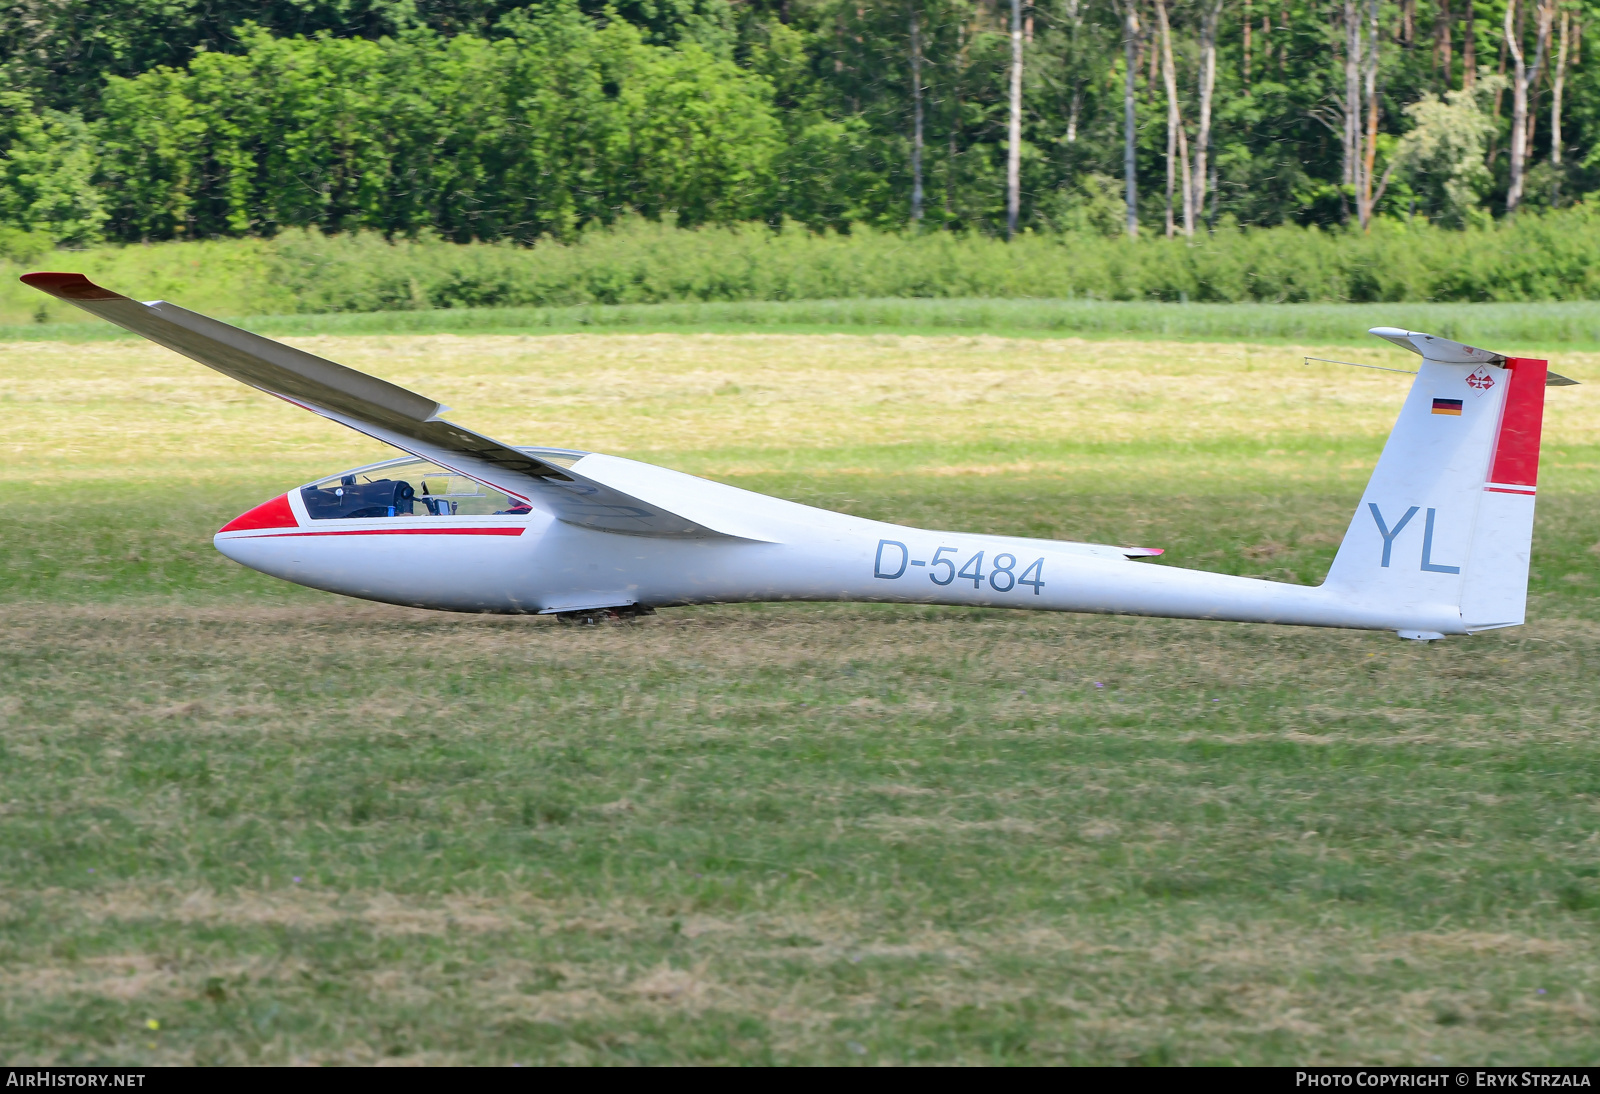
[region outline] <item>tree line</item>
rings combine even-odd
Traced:
[[[0,0],[0,224],[68,244],[272,234],[293,227],[488,241],[562,238],[636,214],[686,225],[762,221],[835,229],[1190,235],[1227,225],[1370,225],[1375,217],[1423,218],[1445,226],[1480,225],[1523,208],[1569,205],[1600,186],[1600,89],[1583,50],[1591,0],[629,0],[621,4],[560,0],[531,5],[483,0]]]

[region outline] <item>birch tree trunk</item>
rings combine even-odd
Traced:
[[[910,34],[912,93],[914,106],[911,157],[912,181],[911,206],[911,219],[914,227],[923,220],[924,192],[923,177],[924,111],[922,77],[921,73],[922,57],[918,11],[913,7],[910,19]]]
[[[1547,50],[1553,11],[1552,2],[1546,0],[1537,13],[1537,44],[1533,65],[1526,64],[1524,51],[1513,26],[1514,3],[1508,4],[1503,27],[1504,39],[1513,63],[1513,105],[1510,147],[1509,182],[1506,200],[1506,213],[1515,213],[1523,196],[1529,135],[1528,96],[1529,88],[1537,81]]]
[[[1020,206],[1020,153],[1022,98],[1023,52],[1021,0],[1011,0],[1011,41],[1010,98],[1007,169],[1007,239],[1012,239],[1016,233]]]
[[[1363,62],[1363,78],[1367,117],[1365,145],[1361,159],[1360,227],[1365,231],[1369,230],[1374,207],[1373,178],[1377,134],[1378,106],[1376,91],[1376,78],[1380,38],[1378,0],[1368,0],[1368,35]]]
[[[1559,207],[1562,158],[1561,114],[1568,53],[1568,39],[1572,13],[1563,9],[1560,18],[1560,29],[1558,49],[1553,81],[1551,117],[1551,164],[1555,168],[1552,198],[1552,205]]]
[[[1466,6],[1463,48],[1463,71],[1462,86],[1464,90],[1471,90],[1475,84],[1477,64],[1475,46],[1475,7],[1469,2]]]
[[[1215,83],[1217,54],[1216,43],[1222,0],[1209,0],[1202,12],[1200,34],[1199,112],[1192,181],[1194,194],[1193,209],[1196,218],[1203,209],[1207,191],[1208,169],[1207,159],[1211,146],[1211,120],[1212,102]],[[1192,221],[1187,230],[1192,234]]]
[[[1197,213],[1193,201],[1194,188],[1192,183],[1190,163],[1186,130],[1180,119],[1180,123],[1177,129],[1177,153],[1181,171],[1181,186],[1183,197],[1183,230],[1185,235],[1190,237],[1194,235]]]
[[[1136,172],[1136,121],[1135,98],[1137,71],[1137,41],[1139,33],[1138,13],[1134,0],[1123,0],[1125,60],[1124,113],[1125,142],[1124,155],[1126,218],[1126,232],[1131,239],[1138,236],[1138,196]]]
[[[1550,55],[1550,47],[1558,0],[1544,0],[1536,14],[1536,48],[1535,59],[1530,71],[1530,110],[1528,122],[1528,134],[1524,142],[1525,155],[1532,155],[1536,119],[1532,107],[1532,100],[1537,94],[1537,85]]]
[[[1162,74],[1167,100],[1165,234],[1170,240],[1175,234],[1173,199],[1174,192],[1178,133],[1182,123],[1177,99],[1175,67],[1172,57],[1169,20],[1165,0],[1156,0],[1155,6],[1157,15],[1160,38]],[[1186,208],[1190,197],[1186,188],[1183,199]],[[1188,235],[1189,218],[1185,215],[1185,230]]]
[[[1345,101],[1343,105],[1342,162],[1342,182],[1352,196],[1359,193],[1359,136],[1361,97],[1360,77],[1361,73],[1362,37],[1355,0],[1343,0],[1343,23],[1345,34]]]
[[[1079,116],[1081,109],[1083,80],[1075,71],[1073,78],[1073,87],[1066,136],[1067,144],[1076,143]],[[1079,0],[1068,0],[1066,7],[1072,26],[1071,41],[1075,59],[1083,20]]]
[[[1450,89],[1453,76],[1453,36],[1452,25],[1453,19],[1449,0],[1440,0],[1436,10],[1434,37],[1434,68],[1443,70],[1443,86],[1446,91]]]
[[[1178,68],[1173,63],[1173,31],[1166,15],[1166,0],[1155,0],[1155,15],[1162,30],[1162,81],[1166,86],[1166,238],[1173,238],[1173,196],[1174,172],[1181,166],[1183,182],[1182,201],[1184,205],[1184,235],[1195,235],[1194,186],[1189,177],[1189,142],[1184,135],[1184,116],[1178,106]]]

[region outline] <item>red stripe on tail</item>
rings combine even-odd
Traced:
[[[1505,485],[1536,486],[1537,482],[1543,411],[1548,364],[1545,360],[1508,358],[1505,366],[1510,372],[1509,386],[1493,457],[1489,482]]]

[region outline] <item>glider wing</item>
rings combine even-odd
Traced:
[[[621,534],[677,538],[715,538],[729,535],[441,418],[449,409],[426,397],[339,364],[162,301],[142,303],[100,287],[79,273],[33,273],[22,276],[23,282],[265,392],[511,494],[565,522]]]

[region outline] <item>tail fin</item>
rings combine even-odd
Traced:
[[[1509,357],[1431,336],[1392,328],[1375,328],[1370,332],[1421,354],[1424,360],[1329,573],[1326,586],[1339,595],[1422,618],[1460,618],[1455,633],[1469,633],[1524,623],[1547,365],[1543,360]],[[1436,632],[1400,632],[1407,637],[1443,637]]]

